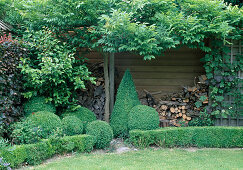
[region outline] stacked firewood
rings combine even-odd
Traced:
[[[154,106],[158,112],[160,117],[160,121],[161,121],[163,125],[161,126],[181,126],[182,124],[187,125],[194,117],[198,117],[200,113],[205,107],[208,103],[208,86],[207,79],[205,75],[198,76],[198,80],[193,87],[187,86],[183,87],[183,89],[181,92],[172,94],[173,95],[168,95],[161,98],[161,99],[156,106]],[[198,106],[196,106],[195,102],[199,102],[201,104]]]
[[[207,79],[205,75],[202,75],[197,77],[196,76],[194,86],[184,86],[181,92],[170,94],[165,95],[161,97],[159,101],[154,99],[153,96],[156,92],[150,93],[149,92],[145,90],[142,94],[139,94],[141,103],[155,108],[158,112],[160,118],[161,126],[177,126],[186,125],[194,118],[199,116],[201,111],[208,105],[208,86]],[[196,106],[195,102],[199,102],[200,104]]]
[[[103,63],[94,63],[96,64],[92,64],[88,65],[89,71],[93,72],[91,76],[96,77],[96,84],[92,84],[90,83],[86,84],[86,89],[81,91],[78,93],[79,97],[78,99],[80,105],[89,109],[93,111],[98,119],[101,120],[105,119],[104,118],[104,114],[105,98],[105,91],[104,80],[103,67]]]

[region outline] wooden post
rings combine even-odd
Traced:
[[[110,86],[110,112],[114,111],[113,110],[114,102],[114,53],[110,53],[110,57],[109,70]]]
[[[110,96],[109,89],[110,91],[109,86],[109,76],[108,65],[109,59],[108,54],[105,54],[104,57],[104,71],[105,87],[105,94],[106,98],[105,103],[105,109],[104,118],[107,123],[109,123],[110,111]]]

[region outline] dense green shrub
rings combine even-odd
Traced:
[[[49,158],[55,154],[55,151],[51,145],[50,145],[46,142],[39,142],[41,143],[31,144],[25,145],[26,155],[27,153],[26,160],[24,161],[30,165],[36,165],[42,163],[44,159],[45,160]]]
[[[22,163],[26,160],[27,154],[25,148],[25,146],[24,145],[16,146],[18,145],[11,147],[3,149],[0,149],[0,157],[2,157],[5,162],[10,163],[10,167],[14,168],[15,167],[16,167]]]
[[[95,139],[93,136],[87,135],[76,135],[74,136],[67,136],[60,138],[51,138],[47,140],[48,142],[53,148],[57,154],[60,154],[69,152],[73,151],[82,152],[91,152],[95,143]]]
[[[24,104],[24,111],[26,116],[30,116],[29,115],[34,113],[36,112],[43,111],[55,113],[56,111],[56,110],[55,106],[51,103],[47,103],[45,97],[41,96],[37,97],[34,97],[32,98]]]
[[[39,141],[40,139],[47,138],[54,135],[61,136],[63,135],[62,123],[59,117],[53,113],[41,111],[42,112],[36,112],[35,114],[31,115],[24,120],[20,122],[18,122],[14,125],[14,129],[12,135],[13,141],[18,144],[23,143],[34,143]]]
[[[62,119],[63,129],[64,134],[69,135],[67,136],[71,136],[81,134],[83,133],[83,125],[82,121],[75,116],[67,116]]]
[[[11,168],[15,168],[24,163],[27,163],[31,165],[35,165],[39,164],[44,161],[44,160],[49,158],[55,154],[60,154],[69,152],[73,151],[84,152],[89,152],[93,150],[94,143],[95,141],[93,136],[87,135],[77,135],[75,136],[67,136],[59,138],[53,138],[42,140],[41,142],[33,144],[21,145],[15,145],[15,146],[2,149],[0,149],[0,158],[3,158],[3,162],[10,163]]]
[[[129,70],[126,70],[126,71],[120,84],[118,90],[115,103],[114,108],[111,115],[110,124],[113,130],[114,134],[115,137],[122,136],[127,136],[128,134],[128,115],[132,108],[135,106],[140,104],[133,80]]]
[[[31,121],[25,121],[24,119],[12,125],[13,133],[12,131],[11,137],[14,144],[18,144],[35,143],[41,140],[39,133],[40,133],[40,128],[38,127],[34,127],[34,126]]]
[[[23,38],[27,43],[27,47],[32,51],[32,55],[22,59],[23,64],[20,66],[25,82],[24,84],[26,91],[24,94],[25,97],[31,97],[36,93],[47,97],[47,100],[53,102],[57,106],[65,107],[71,104],[75,104],[77,101],[75,93],[77,89],[85,89],[85,82],[88,81],[94,82],[94,77],[90,77],[90,73],[88,69],[84,63],[84,59],[75,60],[75,48],[70,47],[69,44],[64,43],[58,40],[53,33],[47,28],[39,31],[27,32],[26,33]]]
[[[11,123],[17,120],[22,114],[21,92],[23,92],[23,83],[21,73],[20,74],[21,70],[17,67],[21,63],[20,58],[21,58],[27,55],[27,50],[20,45],[17,41],[13,41],[10,37],[6,37],[6,41],[1,42],[2,40],[1,38],[0,41],[0,124],[4,124],[5,128],[8,128],[10,123]]]
[[[0,137],[0,149],[5,148],[10,146],[10,144],[9,140],[4,138]]]
[[[130,131],[130,142],[136,146],[142,147],[146,147],[150,145],[155,145],[163,147],[181,147],[179,146],[188,147],[217,147],[221,148],[238,147],[243,147],[243,127],[183,127],[179,128],[160,128],[162,129],[144,131],[138,130],[134,130]]]
[[[80,107],[78,108],[74,111],[68,111],[61,115],[62,117],[71,116],[75,116],[80,119],[83,123],[84,127],[84,133],[86,128],[86,127],[88,123],[93,121],[96,120],[96,117],[94,113],[90,110],[84,107]]]
[[[95,142],[95,147],[99,149],[105,148],[105,147],[109,146],[110,143],[113,137],[113,133],[112,129],[108,123],[104,121],[97,120],[92,122],[87,125],[86,133],[89,135],[95,136],[96,144]]]
[[[128,116],[128,129],[131,130],[137,129],[142,130],[151,130],[155,129],[159,127],[159,116],[157,112],[154,108],[147,106],[143,105],[139,105],[134,107],[133,107]]]

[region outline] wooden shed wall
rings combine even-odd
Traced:
[[[155,92],[160,91],[164,94],[168,93],[177,92],[181,90],[184,85],[192,86],[194,83],[194,78],[199,75],[204,74],[204,70],[203,65],[200,60],[205,54],[200,50],[183,47],[183,48],[169,50],[165,52],[164,56],[159,56],[154,59],[150,61],[144,61],[143,57],[129,53],[121,53],[115,54],[115,66],[118,71],[119,77],[117,81],[119,83],[125,70],[129,68],[133,77],[136,87],[138,91],[145,89],[151,92]],[[103,61],[103,56],[96,52],[92,52],[84,56],[90,60],[87,61],[93,63]]]

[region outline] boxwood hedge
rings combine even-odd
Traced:
[[[41,142],[33,144],[17,145],[11,147],[5,148],[0,149],[0,158],[3,158],[4,162],[10,163],[10,167],[14,168],[24,163],[26,163],[30,165],[34,165],[42,163],[44,160],[49,158],[55,154],[60,154],[73,151],[82,152],[89,152],[93,150],[93,148],[95,141],[93,136],[87,135],[78,135],[74,136],[68,136],[60,138],[54,138],[42,140]]]
[[[147,147],[151,145],[156,145],[162,147],[213,147],[222,148],[239,147],[243,147],[243,127],[182,127],[178,128],[162,128],[155,130],[149,130],[145,131],[139,130],[134,130],[130,131],[130,140],[132,144],[138,147]]]

